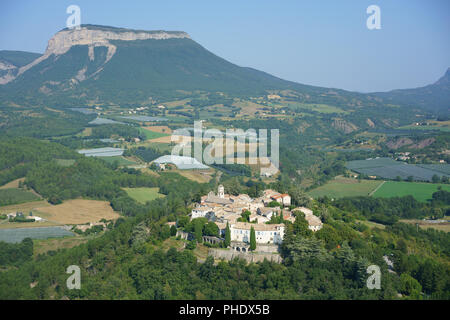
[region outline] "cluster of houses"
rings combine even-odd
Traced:
[[[272,190],[265,190],[262,196],[254,199],[246,194],[241,194],[236,196],[225,194],[224,187],[220,184],[217,195],[211,191],[208,195],[201,197],[201,202],[194,207],[191,213],[191,219],[204,217],[211,221],[215,222],[219,229],[222,236],[224,236],[227,223],[230,229],[231,241],[250,243],[250,231],[252,227],[255,230],[256,242],[260,244],[281,244],[284,236],[285,228],[285,224],[268,224],[272,217],[283,215],[283,220],[292,222],[296,221],[294,211],[299,210],[303,212],[311,230],[314,231],[320,230],[322,223],[320,219],[314,215],[311,210],[303,207],[296,208],[291,211],[289,208],[291,205],[291,198],[289,194],[282,194]],[[249,222],[238,221],[244,211],[250,211]],[[278,202],[280,206],[268,206],[274,201]]]

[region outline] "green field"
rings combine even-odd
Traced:
[[[65,167],[67,167],[72,165],[76,162],[75,161],[74,159],[55,159],[55,161],[56,161],[58,165]]]
[[[407,182],[387,181],[372,195],[375,197],[400,197],[404,196],[411,195],[419,201],[425,202],[432,198],[432,194],[438,190],[438,186],[442,186],[442,190],[450,191],[450,185],[442,184],[423,183],[413,182]]]
[[[153,131],[142,128],[139,130],[145,135],[147,140],[154,139],[161,137],[168,136],[169,134],[158,132]]]
[[[349,178],[340,177],[336,177],[335,179],[329,182],[324,185],[310,191],[308,193],[311,197],[316,198],[326,196],[330,198],[338,198],[356,196],[367,196],[380,185],[383,181],[371,180],[360,180]]]
[[[129,165],[133,165],[137,164],[136,162],[129,160],[121,156],[111,156],[109,157],[99,157],[99,159],[101,159],[109,163],[113,163],[116,161],[117,161],[119,165],[123,165],[124,166]]]
[[[158,198],[164,197],[164,195],[159,193],[159,188],[151,188],[144,187],[140,188],[123,188],[127,193],[130,197],[139,202],[144,204],[148,201],[151,201]]]
[[[39,197],[33,193],[28,191],[16,188],[9,188],[5,189],[0,189],[0,206],[4,206],[23,203],[27,202],[40,200],[40,197]]]

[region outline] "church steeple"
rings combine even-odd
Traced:
[[[218,197],[220,198],[224,198],[225,196],[224,189],[223,185],[219,185],[218,190]]]

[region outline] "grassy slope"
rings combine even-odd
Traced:
[[[349,178],[338,177],[331,181],[326,184],[308,192],[308,194],[314,198],[325,196],[325,195],[331,198],[338,198],[354,196],[366,196],[376,188],[382,183],[382,181],[368,180],[361,180],[359,183],[358,180]]]
[[[25,190],[14,188],[7,188],[5,189],[0,189],[0,206],[4,206],[23,203],[40,200],[40,197],[39,197],[31,192]]]
[[[130,197],[137,201],[141,203],[146,203],[147,201],[151,201],[157,198],[163,197],[165,196],[159,193],[158,194],[159,188],[148,188],[144,187],[142,188],[124,188],[124,189],[128,194]]]
[[[403,196],[410,195],[414,196],[417,200],[422,201],[426,201],[432,197],[432,193],[438,191],[438,186],[441,186],[443,190],[450,191],[450,185],[440,184],[425,183],[411,182],[406,182],[388,181],[376,191],[373,196],[376,197],[399,197]]]
[[[145,134],[147,140],[153,139],[161,137],[168,136],[169,134],[158,132],[152,131],[147,129],[141,128],[141,132],[144,134]]]
[[[129,160],[121,156],[112,156],[110,157],[98,157],[101,159],[109,163],[113,163],[116,161],[118,161],[118,164],[121,165],[134,165],[138,163]]]

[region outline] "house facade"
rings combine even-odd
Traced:
[[[263,244],[281,244],[283,240],[284,236],[285,228],[284,224],[257,224],[242,222],[237,222],[230,226],[231,237],[231,241],[235,241],[239,242],[250,243],[250,236],[251,228],[253,227],[255,231],[255,235],[256,243]]]

